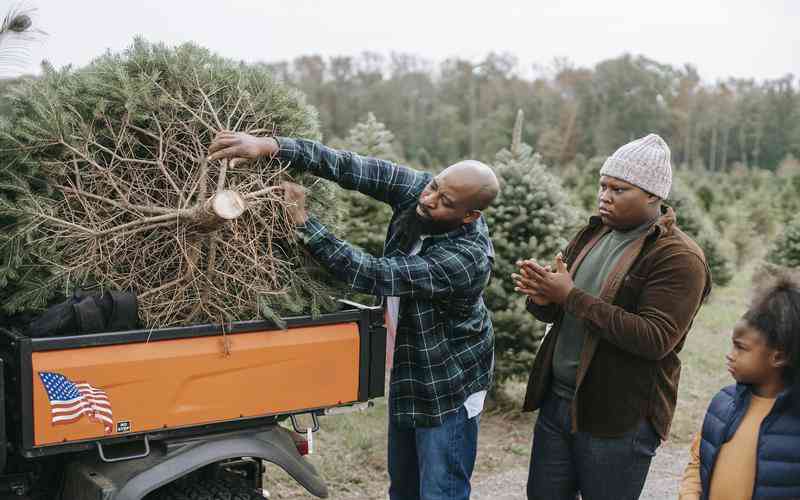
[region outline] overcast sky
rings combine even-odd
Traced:
[[[788,73],[800,75],[800,0],[581,0],[491,0],[487,1],[413,0],[393,1],[371,0],[233,0],[212,2],[201,0],[24,0],[22,5],[36,8],[36,24],[48,34],[31,47],[29,72],[37,72],[38,62],[45,58],[56,65],[84,65],[109,48],[116,51],[128,46],[135,35],[170,44],[193,41],[227,57],[249,61],[277,61],[310,54],[356,55],[366,50],[387,54],[393,51],[417,54],[435,62],[456,56],[478,61],[491,51],[512,53],[519,59],[521,72],[526,73],[533,64],[548,66],[555,57],[565,57],[582,67],[629,52],[674,65],[693,63],[707,82],[729,77],[777,78]]]

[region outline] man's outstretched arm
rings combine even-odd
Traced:
[[[355,291],[380,296],[408,296],[416,298],[434,299],[452,296],[468,295],[478,289],[482,289],[488,282],[490,267],[487,255],[476,247],[460,246],[453,249],[435,249],[423,256],[419,255],[396,257],[376,257],[362,251],[345,241],[339,239],[313,217],[309,217],[298,230],[302,239],[314,257],[340,279],[345,282]]]
[[[209,147],[209,160],[231,159],[236,162],[264,157],[269,158],[275,157],[312,174],[332,181],[347,189],[359,191],[380,201],[396,206],[410,197],[415,198],[423,186],[428,182],[430,175],[388,161],[362,156],[352,152],[335,150],[314,141],[281,137],[259,137],[240,132],[220,132]]]
[[[431,299],[470,295],[484,288],[488,282],[491,269],[489,256],[477,246],[467,245],[455,245],[450,248],[435,248],[425,255],[394,257],[374,257],[339,239],[322,224],[307,214],[305,207],[306,189],[294,183],[284,182],[282,186],[290,219],[296,225],[299,236],[315,258],[341,280],[349,284],[353,290],[378,296],[406,296]]]

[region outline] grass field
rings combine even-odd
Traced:
[[[751,265],[740,271],[728,286],[715,288],[710,298],[700,311],[681,355],[682,369],[678,405],[670,436],[671,442],[688,443],[701,424],[702,417],[711,396],[722,387],[732,382],[724,366],[724,356],[730,344],[730,329],[746,308],[748,293],[755,266]],[[315,436],[316,453],[308,458],[329,484],[331,498],[385,498],[388,481],[386,470],[386,402],[382,399],[377,401],[375,407],[365,412],[324,418],[321,429]],[[487,409],[482,416],[474,482],[507,470],[527,467],[534,419],[533,414],[520,412],[518,407]],[[289,499],[313,498],[277,467],[269,466],[267,488],[272,498]],[[516,382],[505,387],[508,397],[519,405],[524,391],[524,383]]]

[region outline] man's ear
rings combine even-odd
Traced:
[[[661,201],[661,198],[655,195],[651,194],[648,193],[648,204],[653,205]]]
[[[770,363],[774,368],[778,368],[782,369],[787,367],[789,362],[788,357],[784,351],[780,350],[774,350],[770,358]]]
[[[481,211],[477,210],[473,210],[469,212],[468,212],[466,216],[464,217],[463,222],[464,224],[468,224],[473,222],[477,220],[481,215]]]

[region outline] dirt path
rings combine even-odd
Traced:
[[[651,467],[645,487],[641,497],[642,500],[676,500],[678,486],[688,455],[688,447],[684,444],[668,444],[659,449]],[[518,500],[526,498],[524,491],[528,472],[527,468],[518,468],[486,477],[474,483],[472,500]]]
[[[673,500],[677,498],[678,485],[688,456],[687,444],[665,444],[658,452],[651,467],[641,500]],[[525,500],[525,485],[528,471],[526,467],[518,465],[502,472],[484,473],[473,479],[473,491],[471,496],[472,500]],[[331,498],[346,500],[383,500],[387,498],[385,481],[378,481],[380,485],[375,493],[369,494],[342,494],[338,492],[332,494]],[[281,497],[293,500],[312,499],[312,495],[304,494],[299,496]]]

